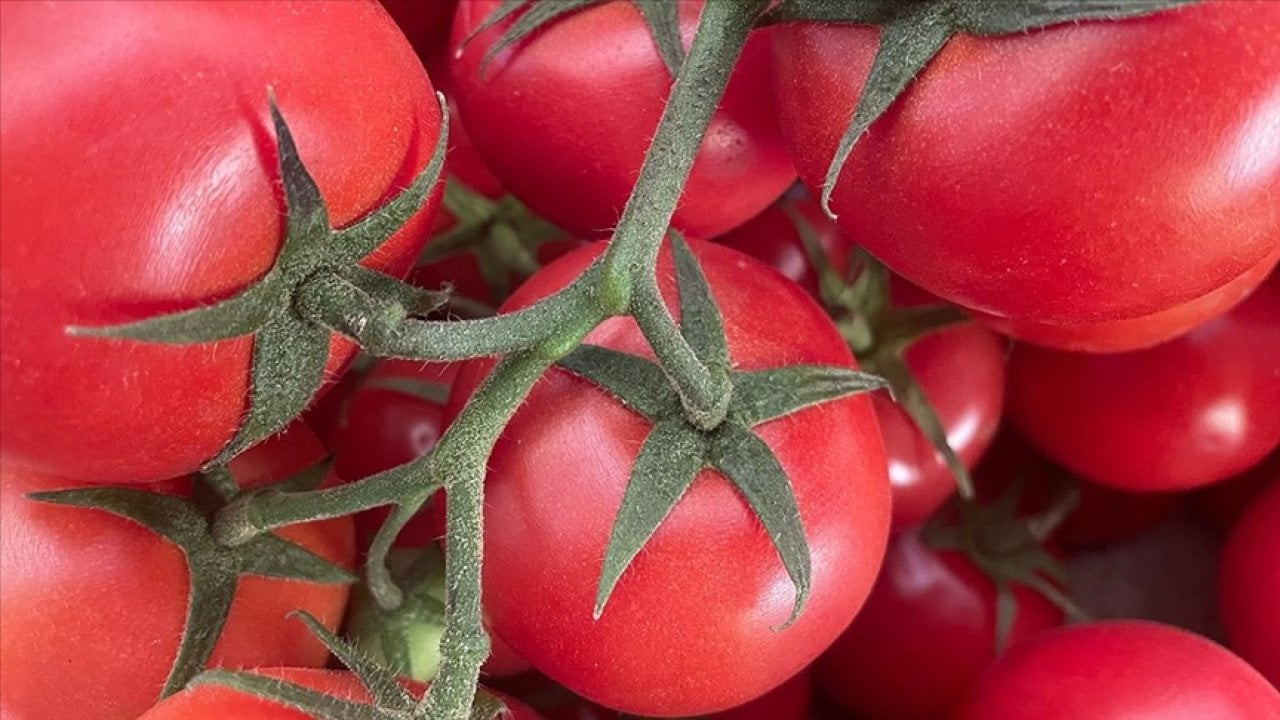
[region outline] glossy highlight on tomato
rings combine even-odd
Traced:
[[[41,503],[23,497],[28,493],[73,487],[77,484],[7,462],[0,465],[0,678],[0,715],[7,720],[120,720],[136,717],[157,701],[177,651],[188,605],[188,569],[180,548],[142,526],[103,511]],[[333,631],[340,623],[349,592],[348,586],[246,576],[240,579],[229,616],[209,663],[211,667],[235,668],[279,664],[322,667],[329,652],[301,623],[288,619],[297,610],[308,612]],[[322,460],[323,449],[306,427],[299,425],[246,451],[230,463],[231,472],[243,489],[282,480]],[[352,569],[355,555],[352,520],[344,517],[286,527],[277,533],[336,564]],[[144,487],[151,491],[184,496],[191,492],[189,478]]]
[[[1112,352],[1154,345],[1222,312],[1263,278],[1280,253],[1280,153],[1274,140],[1280,104],[1280,3],[1216,1],[1190,4],[1137,19],[1072,23],[998,38],[960,34],[950,40],[858,142],[840,174],[830,203],[842,227],[889,267],[932,293],[992,317],[1005,332],[1050,345]],[[871,65],[880,34],[874,27],[793,22],[776,27],[773,38],[780,123],[801,177],[810,188],[820,188]]]
[[[268,271],[282,242],[283,216],[274,136],[268,116],[268,88],[272,91],[338,228],[350,224],[406,186],[427,164],[440,129],[440,110],[421,65],[389,17],[375,3],[231,2],[196,0],[177,3],[3,3],[0,7],[0,142],[5,147],[0,172],[0,381],[6,392],[0,407],[0,450],[6,460],[82,482],[154,482],[193,471],[218,453],[235,432],[246,410],[252,337],[178,346],[69,336],[66,327],[111,325],[204,305],[233,295]],[[362,263],[392,274],[406,273],[424,242],[437,201],[434,197],[407,225]],[[337,373],[354,352],[350,341],[333,336],[327,369]]]
[[[507,20],[463,43],[500,4],[499,0],[477,0],[459,4],[450,44],[456,53],[451,66],[462,121],[486,165],[506,188],[538,214],[577,237],[600,238],[610,234],[631,191],[673,82],[636,5],[622,0],[597,4],[563,17],[486,63],[485,56],[512,21]],[[693,237],[714,237],[749,219],[777,198],[796,178],[784,148],[770,95],[768,39],[759,34],[746,44],[722,101],[709,126],[671,224]],[[703,3],[699,0],[678,0],[680,31],[686,45],[691,41]]]
[[[606,706],[641,715],[695,715],[719,711],[747,701],[782,683],[816,657],[845,627],[865,599],[881,559],[889,525],[889,491],[883,449],[869,398],[857,396],[817,406],[758,426],[755,431],[775,453],[792,483],[811,552],[812,576],[810,599],[794,624],[779,630],[790,614],[795,592],[772,543],[742,497],[714,472],[704,469],[620,579],[601,618],[591,619],[606,544],[634,459],[651,424],[587,381],[554,367],[539,380],[508,426],[490,458],[485,501],[485,603],[492,630],[537,669],[582,696]],[[739,370],[764,369],[786,363],[853,365],[853,358],[823,311],[794,284],[749,257],[711,243],[690,241],[723,316],[731,362]],[[503,307],[504,313],[523,307],[571,282],[604,250],[598,243],[565,256],[529,279]],[[587,334],[586,342],[652,358],[633,320],[614,317]],[[469,362],[459,374],[450,403],[455,412],[475,389],[492,363]],[[669,248],[659,256],[658,279],[670,309],[674,301],[674,280]],[[760,312],[758,298],[770,298],[769,312]]]

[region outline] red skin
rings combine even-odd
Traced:
[[[488,70],[482,73],[483,58],[511,21],[476,36],[452,62],[459,110],[484,161],[503,185],[540,215],[577,237],[605,238],[616,223],[638,175],[642,160],[656,129],[672,83],[637,7],[621,0],[586,9],[563,18],[495,58]],[[671,224],[694,237],[711,237],[725,232],[764,209],[794,181],[795,173],[784,149],[771,100],[768,43],[761,34],[745,47],[724,97],[711,123]],[[477,0],[459,5],[449,43],[455,49],[500,4],[499,0]],[[679,7],[681,33],[687,46],[693,35],[703,2],[684,0]]]
[[[1269,2],[1206,2],[1145,18],[1114,22],[1085,22],[996,38],[962,34],[952,39],[856,145],[835,188],[831,206],[843,228],[896,272],[947,300],[1000,318],[1004,330],[1045,343],[1119,351],[1151,345],[1219,313],[1229,304],[1223,297],[1175,310],[1222,288],[1277,256],[1280,231],[1280,153],[1272,151],[1280,59],[1280,4]],[[880,36],[875,28],[797,23],[779,26],[773,35],[779,118],[797,168],[809,188],[820,187],[868,72]]]
[[[1276,612],[1280,605],[1280,562],[1276,559],[1280,548],[1280,474],[1273,474],[1270,487],[1252,505],[1241,518],[1229,536],[1222,551],[1219,573],[1219,608],[1230,646],[1274,684],[1280,687],[1280,619]]]
[[[485,600],[493,630],[539,670],[576,693],[608,707],[640,715],[700,715],[726,709],[755,698],[801,670],[846,627],[866,597],[881,559],[889,522],[889,489],[883,451],[869,398],[860,395],[809,409],[758,426],[755,431],[774,451],[792,481],[812,553],[812,595],[796,623],[775,633],[791,612],[794,591],[774,548],[739,493],[710,470],[704,471],[655,532],[619,582],[600,620],[591,619],[603,553],[633,462],[650,423],[586,381],[553,367],[538,381],[497,444],[490,459],[485,504]],[[740,370],[763,369],[785,363],[853,364],[853,358],[824,313],[797,286],[747,257],[712,243],[692,242],[724,316],[730,356]],[[526,282],[502,309],[510,312],[549,294],[577,277],[604,248],[598,243],[565,256]],[[586,342],[653,357],[632,319],[614,317],[589,333]],[[450,407],[456,412],[492,365],[490,360],[465,365],[455,384]],[[674,300],[674,276],[668,248],[659,256],[658,275],[669,308]],[[759,312],[759,297],[772,298],[768,313]]]
[[[741,706],[707,716],[704,720],[808,720],[811,696],[809,672],[802,672],[766,694]],[[625,720],[619,713],[573,696],[568,696],[567,701],[543,712],[547,720]]]
[[[81,720],[128,720],[136,717],[157,701],[177,650],[188,601],[188,570],[180,549],[142,526],[105,512],[25,500],[25,493],[76,487],[71,483],[6,462],[0,470],[0,608],[0,715],[7,720],[74,718]],[[322,667],[330,654],[301,623],[287,619],[291,612],[304,609],[334,631],[341,621],[349,587],[248,576],[240,581],[226,626],[209,665],[233,668],[280,664]],[[230,467],[241,487],[252,487],[287,477],[322,459],[324,449],[306,428],[296,424],[288,433],[270,439],[232,460]],[[352,521],[346,517],[285,527],[279,534],[344,567],[352,568],[355,552]],[[150,486],[150,490],[183,496],[189,492],[190,481],[183,479]]]
[[[1088,479],[1122,490],[1149,492],[1187,489],[1223,480],[1260,462],[1280,441],[1280,381],[1280,279],[1278,275],[1229,313],[1180,338],[1148,350],[1105,356],[1075,354],[1020,345],[1013,352],[1008,366],[1009,398],[1007,410],[1015,426],[1047,456]]]
[[[1257,466],[1232,479],[1209,486],[1198,491],[1193,496],[1190,505],[1200,520],[1224,535],[1231,530],[1239,518],[1260,494],[1274,483],[1276,477],[1280,477],[1280,452],[1275,452]]]
[[[927,546],[915,528],[894,535],[880,576],[863,610],[816,664],[816,678],[820,688],[829,698],[861,720],[929,720],[945,717],[976,683],[984,669],[995,660],[996,592],[994,583],[961,552],[935,550]],[[1017,608],[1010,641],[1017,641],[1062,623],[1063,613],[1036,592],[1015,585]]]
[[[978,325],[966,324],[931,333],[912,344],[906,354],[906,364],[940,418],[951,446],[965,466],[971,470],[992,442],[999,424],[1004,397],[1004,343],[998,335]],[[906,412],[886,396],[878,394],[872,398],[885,442],[893,491],[893,525],[895,529],[920,524],[955,493],[955,480],[945,461]],[[777,203],[749,222],[716,240],[753,256],[775,268],[817,297],[819,285],[794,224]],[[837,271],[847,267],[854,242],[823,214],[816,201],[806,198],[783,200],[808,220]],[[911,306],[943,302],[894,276],[890,292],[894,305]]]
[[[1255,670],[1230,652],[1203,637],[1166,625],[1146,621],[1122,620],[1075,625],[1048,632],[1014,646],[985,674],[976,690],[954,718],[958,720],[1132,720],[1139,717],[1167,720],[1269,720],[1280,716],[1280,694]]]
[[[409,280],[420,287],[435,289],[450,285],[456,295],[489,304],[498,304],[500,299],[493,297],[493,293],[481,273],[479,264],[475,255],[467,250],[444,256],[435,261],[415,269]],[[537,246],[534,258],[541,264],[545,264],[582,245],[581,240],[562,238],[547,241]],[[513,275],[510,279],[512,288],[519,284],[519,278]],[[447,217],[451,224],[453,218]],[[449,214],[444,212],[442,217]]]
[[[442,49],[448,37],[451,23],[458,0],[380,0],[382,6],[396,23],[419,55],[425,58],[432,56]],[[434,82],[436,73],[431,73]]]
[[[373,3],[235,3],[208,0],[177,3],[0,3],[2,165],[0,169],[0,307],[0,383],[5,389],[0,428],[4,459],[74,480],[88,482],[154,482],[196,470],[230,440],[245,413],[252,338],[180,346],[67,336],[68,325],[98,326],[147,318],[229,297],[263,274],[274,261],[281,241],[284,218],[265,88],[272,86],[307,167],[315,178],[336,226],[352,223],[406,185],[427,163],[439,130],[440,111],[420,64],[390,19]],[[420,249],[438,201],[434,196],[416,217],[363,264],[394,274],[405,273]],[[334,335],[327,369],[333,374],[351,357],[354,345]],[[58,68],[58,83],[49,84],[49,68]]]
[[[313,716],[283,705],[215,684],[208,684],[190,688],[167,699],[146,713],[140,720],[210,720],[214,718],[233,718],[237,720],[312,720]],[[289,667],[267,667],[252,670],[255,674],[276,678],[313,689],[335,697],[371,704],[372,698],[354,674],[344,671]],[[497,716],[497,720],[543,720],[542,716],[519,701],[505,695],[497,694],[506,705],[507,710]],[[408,681],[400,682],[417,697],[421,697],[426,686]]]

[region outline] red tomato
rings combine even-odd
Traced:
[[[1076,23],[1003,37],[955,36],[859,141],[844,166],[831,203],[843,228],[896,272],[943,298],[999,318],[1005,331],[1047,343],[1120,351],[1163,341],[1225,309],[1228,298],[1204,299],[1280,255],[1280,152],[1274,138],[1280,105],[1280,4],[1269,2],[1205,2],[1139,19]],[[780,26],[773,37],[780,122],[801,177],[811,188],[821,185],[871,65],[880,33],[871,27],[797,23]]]
[[[952,327],[920,338],[909,347],[905,357],[908,369],[923,390],[946,431],[947,440],[965,466],[972,469],[993,440],[999,423],[1004,392],[1004,343],[997,335],[982,327],[970,324]],[[893,527],[900,528],[918,524],[939,508],[955,491],[955,480],[942,457],[905,411],[890,398],[878,394],[872,397],[885,442],[893,491]],[[854,243],[827,218],[813,199],[787,199],[717,240],[773,266],[817,297],[819,284],[794,224],[783,209],[783,203],[798,213],[813,227],[833,267],[841,271],[848,266]],[[891,304],[903,307],[943,302],[897,277],[891,278]]]
[[[416,51],[425,58],[434,54],[442,47],[447,40],[452,19],[458,0],[380,0],[382,5],[403,32]]]
[[[167,699],[147,712],[140,720],[209,720],[213,718],[233,718],[237,720],[312,720],[313,716],[295,709],[223,686],[207,684],[188,689]],[[266,667],[253,670],[255,674],[271,677],[319,691],[338,698],[369,704],[373,700],[358,679],[350,672],[290,667]],[[498,694],[506,706],[506,711],[497,716],[497,720],[542,720],[541,716],[517,700]],[[420,684],[403,681],[404,685],[419,698],[424,689]]]
[[[234,434],[246,409],[251,337],[180,346],[67,336],[67,325],[95,326],[137,320],[205,304],[234,294],[264,273],[274,260],[284,232],[274,136],[269,127],[266,88],[273,88],[305,162],[322,192],[336,227],[351,223],[404,187],[426,165],[440,129],[439,109],[423,70],[394,24],[374,3],[246,2],[197,0],[179,3],[3,3],[0,134],[5,150],[0,168],[0,307],[0,382],[5,388],[0,436],[5,459],[81,482],[151,482],[193,471],[219,451]],[[436,199],[363,264],[403,275],[422,246]],[[353,345],[335,336],[328,366],[332,373],[350,358]]]
[[[493,630],[543,673],[588,699],[632,714],[683,715],[713,713],[751,700],[798,672],[838,635],[864,601],[882,556],[890,515],[885,459],[869,398],[859,396],[814,407],[756,427],[792,482],[812,554],[811,596],[797,622],[777,632],[791,612],[795,592],[775,549],[741,495],[714,472],[704,469],[623,575],[599,621],[591,617],[606,544],[633,462],[651,424],[584,379],[553,367],[536,385],[509,425],[490,458],[486,500],[485,600]],[[754,370],[796,363],[852,365],[852,356],[824,313],[798,287],[744,255],[711,243],[691,242],[723,314],[731,360],[738,370]],[[502,309],[521,308],[567,284],[604,250],[599,243],[563,257],[528,280]],[[652,357],[633,320],[614,317],[586,336],[587,343]],[[491,361],[466,364],[454,385],[453,412],[476,389]],[[669,248],[659,256],[658,276],[670,308],[674,302],[674,273]],[[760,297],[771,298],[768,312],[760,312]]]
[[[1048,632],[1014,646],[986,673],[978,687],[957,715],[955,720],[1133,720],[1138,717],[1165,720],[1272,720],[1280,717],[1280,693],[1246,663],[1208,639],[1170,626],[1142,621],[1109,621],[1072,626]]]
[[[808,672],[802,672],[766,694],[741,706],[707,716],[703,720],[807,720],[809,716],[811,686]],[[568,694],[562,702],[543,712],[547,720],[625,720],[624,716],[616,711],[610,710]]]
[[[1274,452],[1267,459],[1239,476],[1204,488],[1194,493],[1190,506],[1200,519],[1210,527],[1224,534],[1228,533],[1239,518],[1260,494],[1274,483],[1275,479],[1280,476],[1280,452]]]
[[[455,295],[489,304],[499,304],[503,298],[495,298],[493,289],[481,273],[479,257],[472,251],[465,250],[455,253],[451,253],[418,268],[411,274],[410,281],[419,287],[434,289],[450,285]],[[533,256],[539,264],[546,264],[584,243],[578,240],[563,238],[550,240],[537,246]],[[514,271],[509,273],[508,280],[512,286],[518,285],[521,278]]]
[[[1253,503],[1236,525],[1223,548],[1219,579],[1219,603],[1221,615],[1231,647],[1260,671],[1274,684],[1280,687],[1280,619],[1277,615],[1280,601],[1280,474],[1275,474],[1269,489]]]
[[[843,708],[864,720],[931,720],[944,717],[965,695],[995,658],[996,618],[996,592],[994,583],[963,553],[930,549],[914,527],[893,536],[881,573],[864,609],[816,665],[816,678],[823,692]],[[1009,640],[1016,641],[1061,624],[1064,614],[1038,593],[1020,586],[1013,588],[1017,608]]]
[[[0,715],[7,720],[42,720],[62,717],[83,720],[135,718],[157,701],[176,653],[188,603],[188,569],[180,548],[132,521],[101,511],[41,503],[24,499],[26,493],[67,488],[75,484],[6,462],[0,468],[0,627]],[[302,624],[286,619],[294,610],[306,610],[332,630],[339,626],[349,587],[247,576],[240,580],[229,617],[209,665],[234,668],[281,664],[323,667],[330,653]],[[253,487],[283,479],[321,460],[324,451],[307,428],[296,425],[288,432],[270,439],[234,459],[229,466],[241,487]],[[355,557],[351,519],[339,519],[289,526],[278,534],[335,563],[351,568]],[[190,483],[184,479],[157,484],[147,489],[177,495],[188,494]]]
[[[1148,350],[1105,356],[1076,354],[1021,345],[1014,349],[1009,365],[1009,416],[1021,432],[1049,457],[1089,479],[1119,489],[1134,491],[1178,490],[1213,483],[1243,471],[1262,460],[1280,441],[1280,324],[1280,279],[1278,275],[1229,313],[1180,338]]]
[[[485,162],[502,184],[540,215],[576,237],[605,237],[615,225],[634,184],[673,83],[638,9],[633,3],[617,1],[590,7],[565,17],[496,57],[486,71],[483,58],[512,21],[506,21],[476,36],[452,62],[462,119]],[[792,183],[796,175],[783,147],[771,101],[767,41],[761,35],[747,44],[723,99],[709,127],[672,222],[675,228],[699,238],[721,234],[761,211]],[[498,0],[479,0],[458,6],[450,43],[455,50],[502,3]],[[679,6],[681,32],[687,47],[696,27],[703,2],[684,0]]]

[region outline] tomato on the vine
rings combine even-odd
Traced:
[[[956,720],[1128,720],[1139,716],[1165,720],[1269,720],[1280,717],[1280,692],[1240,658],[1203,637],[1166,625],[1141,621],[1105,621],[1061,628],[1024,641],[1012,647],[983,677],[978,687],[955,716]]]
[[[1280,255],[1280,154],[1274,150],[1280,4],[1269,2],[1202,2],[1131,19],[1071,23],[994,38],[962,32],[949,40],[856,144],[840,172],[830,204],[843,228],[894,271],[946,299],[987,315],[1007,333],[1050,345],[1090,351],[1119,351],[1151,346],[1221,313],[1261,280]],[[779,25],[773,33],[779,116],[796,167],[809,188],[821,187],[869,72],[882,33],[865,26],[801,22]]]
[[[995,438],[1004,399],[1004,341],[989,329],[970,323],[941,329],[915,339],[905,351],[905,364],[943,426],[948,444],[966,468],[972,469]],[[819,281],[790,212],[795,213],[812,228],[832,267],[841,273],[849,266],[855,242],[830,221],[813,199],[787,197],[742,226],[716,240],[765,262],[819,298]],[[955,492],[956,480],[941,454],[920,430],[908,412],[891,398],[877,395],[872,398],[884,437],[893,492],[893,522],[895,529],[918,524],[940,507]],[[889,303],[895,307],[912,307],[942,302],[894,275],[889,282]]]
[[[100,326],[146,319],[228,298],[263,276],[277,257],[284,228],[276,144],[268,117],[269,90],[290,122],[302,159],[318,185],[335,227],[351,224],[407,186],[427,164],[440,131],[440,109],[421,65],[388,16],[374,3],[232,3],[198,0],[179,3],[2,3],[0,135],[5,149],[0,165],[0,307],[0,383],[5,387],[0,438],[4,459],[83,482],[154,482],[195,470],[225,447],[245,416],[253,337],[180,345],[68,336],[68,326]],[[361,264],[396,275],[406,273],[423,244],[437,200],[433,199]],[[334,335],[326,369],[334,373],[352,356],[353,344]]]
[[[672,78],[636,5],[622,1],[596,4],[559,19],[487,61],[487,55],[511,23],[511,18],[478,33],[462,45],[502,3],[497,0],[479,0],[459,4],[450,44],[457,53],[451,65],[462,120],[487,166],[508,190],[546,219],[577,237],[600,238],[611,232],[632,189],[670,90]],[[796,176],[784,149],[770,95],[768,40],[760,35],[748,41],[720,105],[709,126],[671,224],[694,237],[710,237],[729,230],[765,208],[791,184]],[[681,0],[678,4],[680,33],[686,45],[690,42],[703,6],[701,0]]]
[[[702,720],[808,720],[811,696],[811,685],[809,672],[802,672],[766,694],[741,706],[706,716]],[[546,705],[538,706],[547,720],[627,720],[627,716],[567,694]]]
[[[67,488],[76,484],[7,462],[0,466],[0,662],[0,714],[7,720],[74,718],[82,720],[134,718],[157,701],[176,654],[188,607],[188,567],[179,548],[150,530],[104,511],[39,503],[24,497],[27,493]],[[287,619],[294,610],[307,611],[333,630],[341,620],[348,595],[348,586],[250,576],[240,579],[228,618],[209,665],[234,668],[278,664],[323,667],[330,653],[302,624]],[[230,470],[241,488],[249,488],[284,479],[323,458],[323,448],[305,427],[298,426],[255,447],[230,462]],[[285,527],[278,534],[335,563],[351,568],[355,552],[351,519],[346,517]],[[172,495],[189,496],[191,481],[183,478],[144,488]]]
[[[882,557],[891,511],[884,452],[869,399],[860,396],[833,401],[759,424],[756,430],[790,482],[811,554],[810,595],[799,617],[785,628],[796,594],[775,546],[744,498],[719,473],[703,468],[629,564],[598,620],[592,619],[607,544],[633,466],[653,424],[589,381],[558,367],[548,370],[513,417],[489,458],[485,508],[484,598],[492,629],[540,671],[589,700],[634,714],[705,714],[743,703],[773,688],[800,670],[836,637],[862,605]],[[749,257],[712,243],[691,242],[722,316],[733,371],[761,370],[795,363],[853,367],[851,353],[823,311],[794,284]],[[605,248],[597,243],[564,256],[528,280],[501,309],[513,312],[571,283]],[[585,342],[641,357],[653,357],[634,320],[613,317],[588,333]],[[450,401],[454,412],[473,393],[493,363],[478,360],[463,366]],[[669,308],[675,291],[672,251],[667,244],[659,255],[657,276]]]
[[[1219,570],[1219,608],[1230,646],[1280,688],[1280,617],[1276,614],[1280,605],[1280,474],[1273,474],[1270,487],[1258,498],[1238,521],[1228,538],[1222,552]]]
[[[1280,276],[1275,276],[1235,309],[1179,338],[1147,350],[1111,355],[1079,354],[1020,345],[1013,350],[1008,367],[1010,419],[1026,438],[1052,459],[1088,479],[1122,490],[1149,492],[1186,489],[1223,480],[1258,463],[1280,443],[1280,381]]]
[[[313,715],[277,702],[229,687],[211,683],[203,683],[170,697],[147,712],[140,720],[202,720],[208,718],[223,718],[239,720],[313,720]],[[373,699],[357,677],[350,672],[292,667],[263,667],[252,670],[253,674],[294,684],[340,699],[369,704]],[[495,720],[542,720],[541,716],[518,700],[496,693],[507,709],[495,716]],[[422,684],[402,681],[403,686],[417,697],[425,690]]]

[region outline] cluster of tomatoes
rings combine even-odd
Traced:
[[[1280,218],[1280,2],[1207,0],[1132,18],[1078,23],[1009,36],[951,38],[857,142],[832,186],[827,171],[876,59],[880,29],[798,20],[752,30],[702,142],[670,225],[685,237],[715,304],[738,395],[729,422],[755,411],[733,448],[785,473],[807,545],[803,588],[775,528],[750,496],[758,467],[696,467],[600,605],[601,568],[653,427],[673,423],[561,366],[546,370],[505,427],[485,465],[483,599],[492,646],[481,675],[511,720],[604,720],[640,716],[765,720],[1280,720]],[[443,493],[398,532],[388,563],[405,599],[388,609],[357,581],[361,561],[388,516],[385,508],[286,526],[240,546],[220,546],[209,529],[227,502],[253,488],[324,491],[402,466],[431,451],[491,372],[491,358],[448,363],[360,356],[351,340],[326,330],[325,386],[299,418],[216,469],[206,466],[236,435],[254,400],[264,331],[174,344],[67,331],[126,323],[225,301],[267,274],[294,219],[282,213],[279,125],[272,133],[268,86],[336,229],[366,218],[424,170],[447,124],[446,176],[414,215],[359,264],[427,289],[450,288],[449,317],[513,313],[568,287],[600,257],[638,178],[673,82],[649,3],[472,0],[253,2],[0,2],[0,715],[6,720],[305,719],[331,698],[328,717],[410,717],[351,655],[398,673],[406,697],[419,697],[440,666],[446,594]],[[769,415],[739,378],[787,366],[859,368],[881,375],[891,391],[836,395]],[[584,343],[653,360],[635,320],[620,315],[598,324]],[[687,312],[674,249],[665,243],[655,269],[671,313]],[[705,2],[674,0],[673,22],[688,49]],[[512,28],[557,2],[563,6],[513,43]],[[291,704],[287,688],[316,691]]]

